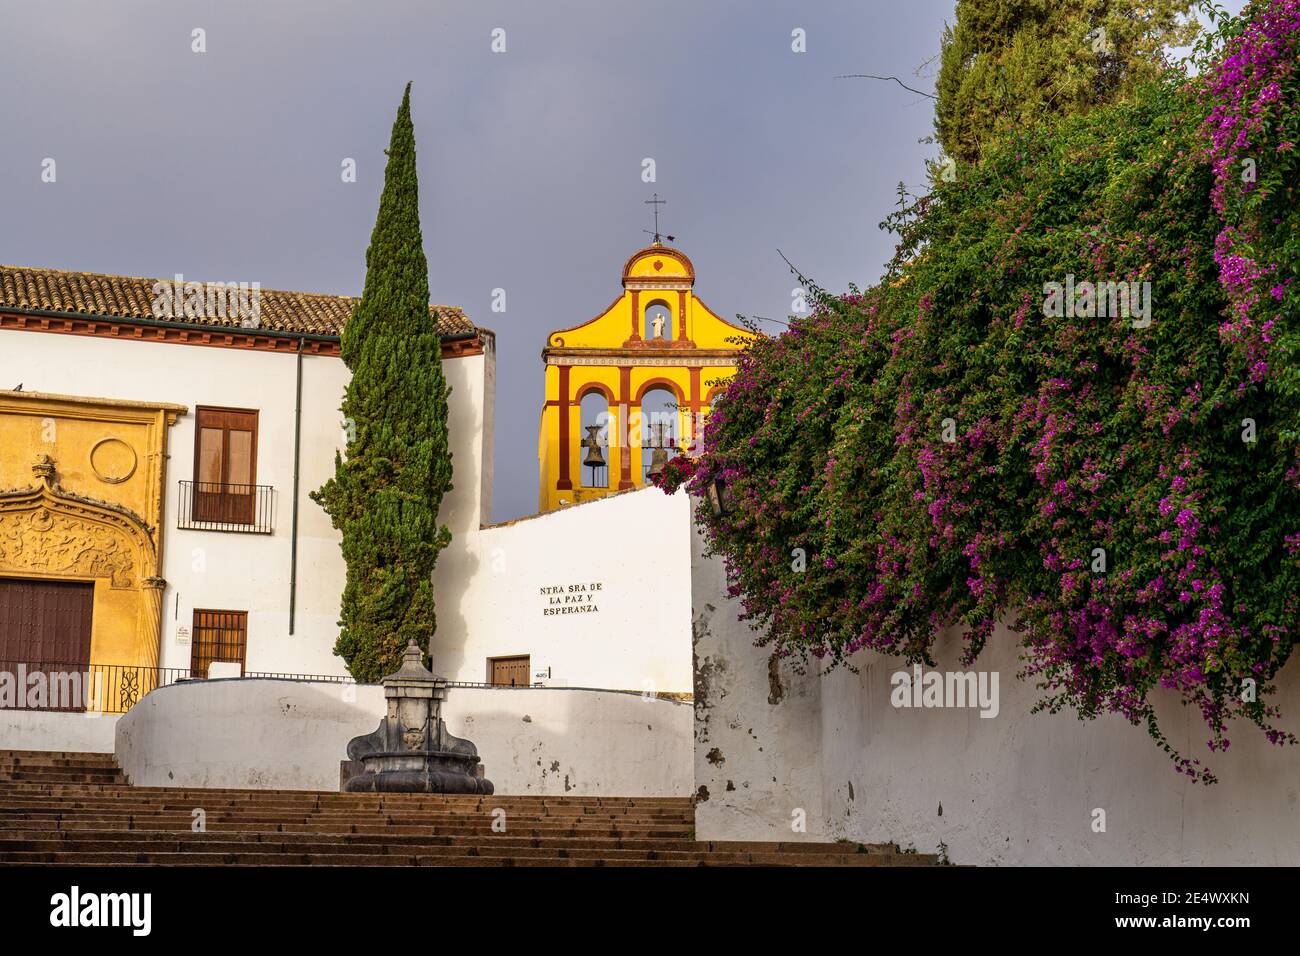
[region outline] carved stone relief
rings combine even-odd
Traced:
[[[125,533],[98,523],[41,508],[36,510],[6,513],[0,512],[0,563],[11,568],[65,575],[110,578],[113,588],[135,588],[137,584],[135,549]]]

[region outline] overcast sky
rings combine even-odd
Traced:
[[[455,0],[310,0],[85,0],[33,3],[0,3],[0,263],[98,272],[261,283],[263,287],[356,295],[364,284],[364,255],[379,201],[385,148],[404,82],[412,80],[424,234],[434,301],[460,305],[476,323],[496,330],[498,347],[495,521],[537,510],[536,440],[544,378],[539,355],[548,331],[586,321],[617,296],[623,260],[648,240],[650,193],[666,198],[662,223],[698,268],[697,294],[718,313],[786,317],[794,284],[777,248],[827,289],[875,280],[893,245],[876,224],[890,211],[900,179],[918,189],[935,148],[917,141],[931,133],[931,101],[889,83],[834,77],[844,73],[896,74],[913,87],[932,89],[940,33],[954,0],[780,2],[776,0]],[[44,157],[57,159],[57,184],[40,182]],[[358,182],[341,182],[341,162],[356,159]],[[494,288],[506,289],[506,313],[491,312]],[[206,31],[206,53],[191,52],[193,29]],[[656,161],[657,182],[641,181],[645,157]],[[806,30],[806,53],[791,51],[794,29]],[[505,53],[490,49],[496,28],[505,30]]]

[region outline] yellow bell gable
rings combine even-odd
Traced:
[[[623,292],[606,310],[585,323],[550,333],[541,357],[546,365],[546,391],[539,432],[540,510],[545,511],[643,485],[652,462],[691,448],[715,392],[734,371],[736,353],[752,333],[721,318],[694,295],[695,271],[691,260],[681,251],[657,242],[630,255],[622,270]]]

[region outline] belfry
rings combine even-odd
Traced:
[[[685,253],[663,243],[657,231],[652,244],[633,253],[623,265],[621,293],[604,311],[582,324],[551,332],[541,355],[545,366],[545,400],[541,415],[538,452],[540,471],[539,510],[543,512],[644,485],[652,468],[693,445],[714,394],[734,371],[736,353],[752,333],[719,317],[694,294],[695,268]]]

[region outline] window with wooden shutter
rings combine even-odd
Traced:
[[[231,525],[254,525],[257,498],[256,473],[258,415],[257,411],[206,407],[196,409],[196,441],[192,514],[195,521]]]

